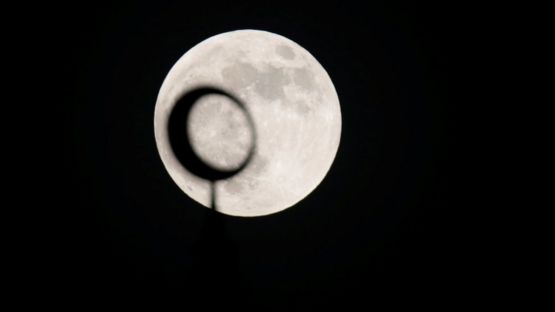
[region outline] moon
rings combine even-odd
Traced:
[[[342,118],[338,96],[331,79],[320,63],[305,49],[288,38],[270,32],[257,30],[238,30],[215,35],[201,42],[185,53],[173,66],[162,83],[155,106],[154,119],[155,140],[164,167],[181,190],[191,198],[206,207],[211,207],[212,182],[195,175],[176,157],[169,138],[168,121],[176,104],[183,95],[196,89],[208,86],[224,90],[245,105],[243,111],[231,99],[220,94],[209,94],[198,99],[183,126],[183,134],[188,136],[194,151],[207,165],[220,170],[232,170],[242,166],[251,150],[248,162],[236,175],[214,182],[215,202],[218,212],[233,216],[252,217],[273,214],[293,206],[315,190],[325,177],[333,162],[340,143]],[[248,122],[250,117],[254,130]]]

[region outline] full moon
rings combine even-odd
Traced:
[[[182,96],[193,90],[207,86],[223,90],[243,103],[243,110],[230,99],[219,94],[206,95],[200,98],[191,109],[188,119],[183,121],[183,135],[188,137],[194,151],[208,166],[220,170],[234,170],[248,160],[243,169],[227,179],[214,181],[216,210],[227,215],[246,217],[262,216],[278,212],[293,206],[315,190],[330,169],[339,147],[342,121],[339,100],[331,79],[320,63],[305,49],[291,40],[270,32],[255,30],[237,30],[216,35],[201,42],[185,53],[172,67],[161,86],[155,106],[154,125],[156,144],[164,166],[175,183],[191,198],[206,207],[211,207],[212,182],[194,174],[176,157],[169,138],[168,122],[173,109]],[[249,127],[249,117],[254,128]],[[247,157],[250,150],[252,155]]]

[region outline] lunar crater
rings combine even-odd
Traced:
[[[292,48],[286,45],[278,45],[276,48],[276,53],[282,57],[287,60],[291,60],[295,58],[295,54],[292,49]]]
[[[314,92],[315,83],[314,78],[314,74],[309,70],[305,68],[295,68],[294,71],[293,78],[294,76],[293,81],[295,85],[299,86],[309,92]]]

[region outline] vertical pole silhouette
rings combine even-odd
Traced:
[[[211,208],[216,211],[217,211],[216,204],[216,183],[217,182],[213,181],[210,183],[211,187]]]

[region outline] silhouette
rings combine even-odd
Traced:
[[[212,209],[217,210],[215,206],[216,199],[215,190],[215,182],[219,180],[227,179],[243,170],[250,161],[254,155],[256,138],[254,123],[250,115],[241,101],[229,93],[222,90],[211,87],[200,87],[184,94],[176,103],[170,115],[168,123],[168,129],[170,144],[176,157],[187,170],[199,177],[208,180],[212,183],[211,188],[211,205]],[[210,166],[203,161],[194,151],[191,144],[189,135],[186,135],[186,124],[190,113],[195,103],[202,97],[211,94],[216,94],[225,96],[232,100],[246,114],[248,123],[253,142],[245,160],[238,168],[230,170],[217,169]]]
[[[212,94],[222,95],[227,97],[237,104],[247,117],[249,127],[251,128],[252,142],[256,142],[255,137],[255,127],[252,119],[242,102],[232,95],[224,91],[210,87],[202,87],[191,91],[183,95],[176,103],[171,113],[168,125],[168,130],[171,147],[177,158],[187,170],[201,178],[211,181],[226,179],[240,172],[249,162],[253,156],[255,143],[253,143],[245,161],[238,168],[230,170],[217,169],[210,166],[197,156],[192,147],[189,136],[185,135],[186,131],[186,122],[193,106],[201,97]]]
[[[177,101],[170,115],[168,125],[169,141],[175,155],[179,162],[190,172],[199,177],[211,182],[211,210],[206,211],[203,225],[199,234],[199,238],[193,248],[194,258],[192,279],[201,291],[211,292],[216,291],[230,294],[237,291],[241,278],[235,270],[236,264],[236,251],[225,230],[225,216],[217,212],[216,201],[216,181],[227,179],[242,171],[250,161],[255,151],[256,136],[253,120],[241,101],[229,93],[213,87],[200,87],[184,94]],[[205,163],[193,150],[186,126],[190,112],[197,101],[202,97],[211,94],[216,94],[225,96],[232,100],[246,114],[253,143],[245,160],[238,168],[231,170],[223,170],[214,168]]]

